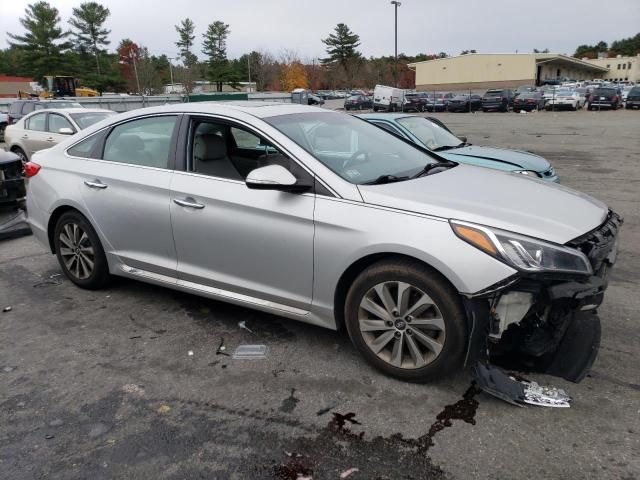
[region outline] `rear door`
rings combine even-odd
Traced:
[[[47,130],[49,134],[46,140],[52,146],[66,139],[71,135],[77,132],[77,130],[65,116],[57,113],[49,112],[48,117]],[[62,129],[68,129],[71,133],[64,134],[59,132]]]
[[[83,200],[95,226],[101,235],[106,252],[117,257],[113,263],[123,263],[129,267],[175,278],[176,256],[169,216],[170,188],[175,156],[175,143],[180,115],[155,115],[130,119],[113,127],[101,142],[99,158],[75,162],[76,173]],[[73,154],[73,147],[66,152]]]
[[[40,150],[51,147],[53,145],[46,140],[49,136],[46,130],[47,113],[43,111],[32,115],[25,119],[24,123],[24,129],[17,140],[21,143],[29,159],[30,159],[32,154]]]

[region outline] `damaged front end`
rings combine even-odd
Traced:
[[[470,369],[480,388],[508,402],[520,405],[527,403],[546,406],[569,407],[570,398],[561,390],[543,388],[533,382],[527,382],[509,375],[501,367],[511,370],[546,373],[578,383],[587,375],[597,355],[600,342],[600,320],[597,313],[607,287],[607,275],[616,260],[619,229],[623,222],[620,216],[610,211],[604,223],[596,229],[567,243],[566,247],[582,252],[590,264],[589,274],[522,271],[503,282],[475,295],[466,297],[464,301],[469,323],[470,339],[465,363]]]

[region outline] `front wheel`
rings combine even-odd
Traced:
[[[440,275],[418,264],[408,261],[399,260],[395,262],[380,262],[370,267],[357,277],[347,295],[344,312],[347,330],[354,345],[369,363],[385,373],[404,381],[425,382],[451,373],[460,367],[466,341],[466,324],[465,315],[458,293]]]
[[[104,286],[109,278],[108,264],[100,241],[94,229],[83,215],[75,211],[70,211],[63,214],[56,223],[54,234],[54,245],[57,258],[64,273],[71,281],[82,288],[89,289],[98,289]]]

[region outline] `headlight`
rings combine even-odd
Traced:
[[[511,172],[514,173],[516,173],[534,177],[539,178],[541,177],[537,172],[529,170],[515,170]]]
[[[510,232],[451,219],[450,223],[455,234],[460,238],[486,253],[521,271],[532,272],[559,272],[591,275],[593,271],[589,260],[581,251]]]

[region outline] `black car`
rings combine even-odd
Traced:
[[[628,92],[626,101],[625,105],[625,109],[640,108],[640,86],[635,86]]]
[[[15,100],[9,105],[8,118],[8,124],[10,125],[15,123],[24,116],[36,110],[52,108],[79,108],[83,107],[80,103],[68,100]]]
[[[448,103],[448,112],[465,112],[474,111],[478,110],[482,108],[482,98],[480,95],[472,94],[464,94],[460,95],[457,95],[450,99]]]
[[[513,101],[514,96],[512,90],[508,89],[495,89],[493,90],[488,90],[482,98],[482,110],[485,112],[492,110],[507,112]]]
[[[427,101],[425,107],[428,112],[446,111],[448,108],[450,100],[454,97],[453,93],[449,92],[438,92],[427,94]]]
[[[317,95],[313,94],[309,94],[308,97],[308,105],[323,105],[326,101],[321,97]]]
[[[616,88],[601,87],[596,89],[591,93],[588,106],[588,110],[605,108],[615,110],[621,106],[621,96],[620,91]]]
[[[24,180],[22,173],[23,169],[23,165],[19,156],[11,152],[7,152],[0,150],[0,206],[14,205],[26,195]]]
[[[345,99],[344,106],[344,110],[360,110],[369,109],[373,108],[373,104],[372,97],[367,96],[363,95],[355,95],[349,97]]]
[[[525,85],[525,86],[518,86],[514,93],[514,97],[516,97],[524,93],[530,93],[535,91],[537,87],[529,85]]]
[[[409,93],[405,95],[405,102],[403,106],[403,111],[408,111],[425,112],[428,99],[428,94],[424,92],[419,92],[417,93]]]
[[[522,93],[516,97],[513,101],[513,112],[519,112],[522,110],[527,111],[540,110],[544,109],[545,105],[545,101],[541,93],[537,92],[532,92],[528,93]]]

